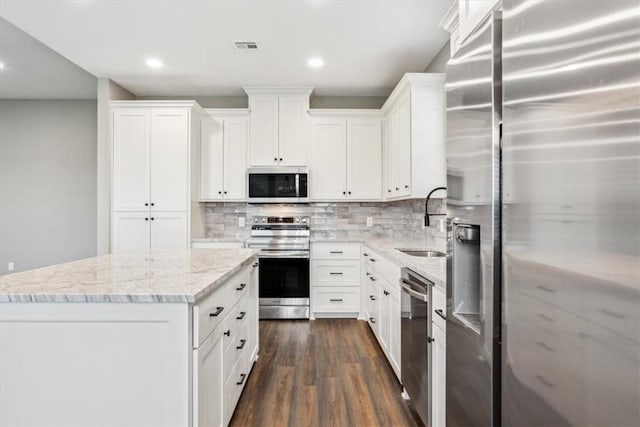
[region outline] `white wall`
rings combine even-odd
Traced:
[[[0,100],[0,274],[7,273],[7,262],[13,261],[17,271],[96,255],[96,100]]]
[[[97,190],[97,255],[105,254],[110,252],[110,196],[111,174],[111,125],[109,104],[110,100],[132,100],[136,98],[133,94],[109,79],[105,78],[98,78],[97,119]]]

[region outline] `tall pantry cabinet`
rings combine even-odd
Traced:
[[[199,138],[201,109],[195,102],[121,101],[111,103],[112,121],[111,253],[148,249],[180,249],[188,247],[192,222],[190,209],[192,186],[192,176],[199,175]]]

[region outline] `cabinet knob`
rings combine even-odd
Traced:
[[[346,195],[346,191],[343,191],[342,194],[345,195]]]
[[[148,206],[149,206],[149,203],[146,203],[143,205]]]
[[[147,217],[144,218],[146,222],[147,221],[150,219]]]
[[[151,217],[150,220],[152,221],[156,218],[153,217]]]
[[[396,187],[395,190],[398,191],[399,191],[399,187]]]
[[[227,193],[227,191],[224,191],[225,196]]]
[[[386,191],[389,193],[391,193],[391,190],[389,189]]]
[[[218,191],[218,194],[221,195],[222,193],[222,191]]]
[[[152,201],[150,205],[153,206],[155,205]]]
[[[407,189],[409,188],[409,185],[404,185],[404,188]]]
[[[276,158],[275,156],[274,161],[277,162],[278,160],[277,156]]]
[[[348,194],[350,195],[353,193],[350,191],[348,191]]]
[[[283,158],[279,158],[279,161],[282,162],[283,160]]]

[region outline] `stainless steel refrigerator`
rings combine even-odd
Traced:
[[[503,13],[496,13],[467,38],[451,60],[446,75],[448,146],[448,209],[449,213],[447,351],[447,424],[451,426],[495,425],[518,426],[640,426],[640,3],[636,0],[588,0],[538,1],[504,0]]]

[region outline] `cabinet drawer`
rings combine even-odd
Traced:
[[[358,286],[360,279],[360,263],[357,261],[314,261],[311,262],[311,282],[312,286],[335,286],[339,285]]]
[[[312,260],[318,259],[319,260],[360,260],[360,243],[327,243],[323,242],[321,243],[312,243],[311,248],[311,256]]]
[[[198,347],[220,323],[226,316],[230,310],[233,304],[231,302],[232,298],[228,293],[229,286],[224,283],[221,287],[193,307],[193,321],[194,325],[193,329],[194,337],[193,336],[194,349]]]
[[[313,311],[319,313],[356,313],[360,311],[360,288],[356,286],[354,287],[314,287],[312,291]]]
[[[232,305],[239,301],[242,297],[248,293],[250,283],[249,278],[250,280],[251,265],[243,269],[235,275],[228,281],[227,285],[229,288],[229,292],[231,299],[231,303]]]
[[[249,373],[250,365],[248,362],[247,352],[244,352],[237,360],[224,385],[224,425],[228,425],[230,421],[242,391],[247,382]]]

